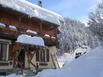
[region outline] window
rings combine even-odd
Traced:
[[[39,49],[36,53],[36,61],[45,62],[49,62],[49,50],[47,49]]]
[[[39,61],[41,62],[45,62],[45,51],[42,49],[40,49],[39,54]]]
[[[6,43],[0,42],[0,61],[6,61],[7,59],[7,52],[8,44]]]

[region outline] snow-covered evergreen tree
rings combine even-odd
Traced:
[[[60,27],[61,34],[59,35],[60,41],[60,43],[61,53],[70,52],[76,51],[75,50],[75,49],[80,48],[87,48],[88,47],[93,48],[97,46],[98,44],[98,40],[93,34],[86,26],[85,28],[85,25],[79,21],[70,19],[66,19],[65,17],[64,22],[65,22],[63,26],[62,24]]]
[[[90,27],[89,28],[94,34],[98,36],[99,40],[103,42],[103,1],[101,0],[101,3],[99,3],[95,12],[90,13],[89,18],[89,23],[88,23]]]

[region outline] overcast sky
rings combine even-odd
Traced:
[[[68,17],[74,19],[78,19],[82,21],[85,21],[88,16],[88,13],[95,10],[95,8],[97,4],[97,0],[42,0],[43,2],[43,7],[55,12],[65,17]],[[29,1],[36,4],[38,0],[27,0]]]

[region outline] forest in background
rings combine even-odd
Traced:
[[[61,50],[57,53],[60,55],[65,54],[63,53],[67,53],[74,52],[77,48],[81,48],[85,49],[90,48],[92,49],[95,48],[101,44],[102,44],[103,40],[103,1],[100,1],[102,2],[98,4],[96,10],[94,12],[90,12],[88,15],[88,22],[85,24],[77,20],[74,20],[69,18],[65,18],[64,21],[64,22],[59,28],[61,32],[60,36],[59,34],[58,37],[60,42],[60,46]],[[86,26],[87,25],[89,26]]]

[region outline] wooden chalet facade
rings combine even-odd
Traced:
[[[37,69],[42,69],[47,68],[45,69],[52,68],[58,68],[58,67],[55,54],[57,51],[59,44],[57,37],[57,33],[58,34],[60,33],[58,29],[59,24],[51,23],[53,22],[46,21],[37,17],[30,17],[29,14],[26,14],[22,12],[18,11],[6,6],[6,8],[1,2],[0,4],[0,72],[4,72],[8,70],[11,70],[17,68],[25,69],[27,68],[34,69],[39,70]],[[39,37],[43,38],[45,45],[44,47],[40,46],[33,45],[16,42],[18,37],[23,34],[24,34],[28,35],[32,37]],[[36,34],[28,32],[27,31],[27,30],[31,30],[37,32]],[[47,33],[50,36],[46,36]],[[15,27],[15,28],[12,27],[16,26]],[[10,0],[12,1],[14,0]]]

